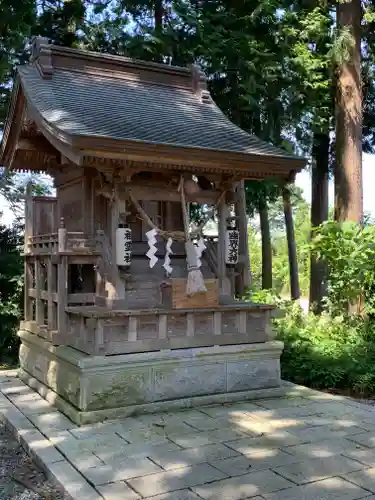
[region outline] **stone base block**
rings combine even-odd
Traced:
[[[29,332],[19,331],[21,342],[20,353],[20,377],[78,424],[133,415],[138,413],[153,412],[246,399],[279,395],[285,391],[281,386],[279,361],[283,346],[281,342],[273,341],[262,343],[231,346],[221,346],[109,356],[91,356],[65,346],[57,347]]]

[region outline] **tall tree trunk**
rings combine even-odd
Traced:
[[[361,0],[338,1],[337,8],[337,22],[339,30],[348,30],[352,37],[352,43],[348,48],[348,57],[338,66],[336,106],[336,157],[335,180],[335,219],[340,222],[349,220],[361,223],[363,218],[362,165],[362,101],[361,78],[361,25],[362,13]]]
[[[328,186],[329,164],[329,153],[330,143],[329,132],[325,133],[315,133],[313,139],[313,149],[312,154],[314,162],[312,169],[312,177],[311,216],[311,224],[312,228],[317,227],[328,219]],[[327,269],[325,263],[319,260],[312,254],[310,258],[310,282],[309,299],[310,309],[318,313],[322,312],[323,299],[326,294]]]
[[[262,289],[271,289],[273,284],[272,281],[272,250],[270,228],[268,214],[268,209],[266,201],[262,201],[259,205],[260,227],[261,231],[262,253]]]
[[[294,230],[294,225],[292,209],[290,198],[290,192],[287,186],[284,186],[282,193],[283,199],[283,204],[285,223],[287,240],[288,250],[289,269],[290,279],[291,300],[296,300],[300,298],[300,293],[298,269],[298,265],[297,254]]]
[[[163,4],[163,0],[155,0],[154,21],[155,26],[155,30],[157,34],[161,34],[163,30],[163,17],[164,13]]]
[[[251,279],[250,260],[248,238],[248,221],[246,211],[245,188],[244,181],[240,181],[237,185],[236,215],[238,218],[238,225],[240,234],[239,247],[239,252],[241,259],[238,266],[236,266],[237,276],[235,290],[236,296],[240,297],[244,296],[246,289],[249,289],[251,285]]]

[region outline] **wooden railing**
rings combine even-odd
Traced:
[[[164,349],[176,349],[220,345],[243,344],[265,342],[274,337],[270,324],[270,318],[273,313],[274,307],[268,306],[245,304],[235,304],[230,306],[220,306],[214,309],[188,310],[172,310],[156,309],[119,311],[96,307],[70,307],[66,309],[68,316],[68,324],[66,340],[66,344],[79,349],[89,354],[108,355],[156,351]]]
[[[82,232],[66,232],[63,241],[59,237],[59,233],[43,234],[29,237],[25,243],[25,253],[33,255],[45,255],[61,253],[71,254],[76,253],[82,254],[83,253],[89,254],[98,251],[97,239],[86,235]]]
[[[25,243],[25,253],[30,254],[47,254],[56,253],[58,249],[58,233],[49,233],[51,234],[46,234],[28,237]]]

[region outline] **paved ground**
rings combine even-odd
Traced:
[[[57,489],[47,482],[45,476],[41,470],[37,468],[30,458],[8,430],[2,425],[0,425],[0,500],[47,500],[68,499],[68,497],[57,491]]]
[[[136,500],[142,498],[157,500],[237,500],[250,498],[257,500],[347,500],[362,499],[375,500],[375,412],[373,408],[342,398],[299,388],[291,388],[289,396],[282,399],[267,400],[133,418],[78,428],[13,376],[0,373],[0,411],[33,456],[44,465],[49,475],[64,486],[74,500]]]

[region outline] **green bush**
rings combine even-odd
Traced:
[[[22,242],[20,228],[16,226],[12,228],[0,225],[0,363],[16,363],[19,343],[16,333],[18,328],[21,315],[22,303],[22,295],[23,271],[22,258],[20,254],[20,246]]]
[[[375,314],[375,226],[367,226],[363,227],[351,222],[340,224],[333,221],[327,221],[315,230],[315,234],[311,247],[313,252],[328,265],[328,295],[326,303],[327,309],[331,314],[340,316],[350,311],[351,304],[355,304],[361,296],[364,300],[365,312],[371,315]]]
[[[284,317],[275,321],[277,336],[285,345],[281,360],[282,374],[284,379],[315,388],[336,389],[369,395],[375,393],[375,326],[372,321],[358,317],[351,318],[342,316],[331,317],[327,313],[319,316],[312,313],[306,314],[295,304],[287,309]]]

